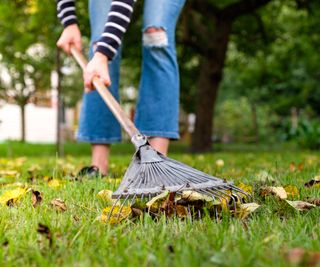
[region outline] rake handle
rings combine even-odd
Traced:
[[[123,110],[118,102],[103,83],[98,77],[93,77],[92,82],[92,83],[104,101],[111,111],[123,128],[131,138],[141,133],[139,131],[133,123],[128,117]],[[76,49],[76,47],[72,45],[71,48],[71,53],[72,55],[83,70],[84,70],[88,62],[82,53]]]

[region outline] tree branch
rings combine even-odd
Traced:
[[[252,12],[261,7],[267,4],[273,0],[243,0],[230,5],[221,10],[221,16],[226,19],[229,19],[233,20],[238,17]]]

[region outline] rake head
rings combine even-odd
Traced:
[[[237,203],[241,202],[246,198],[250,198],[249,194],[234,186],[233,183],[214,177],[175,160],[169,158],[154,150],[146,141],[144,145],[138,146],[138,149],[134,156],[132,161],[126,172],[120,185],[117,190],[113,193],[112,198],[116,199],[114,206],[119,204],[120,199],[124,199],[120,206],[128,205],[132,206],[137,198],[141,200],[145,199],[148,200],[166,191],[173,192],[177,195],[181,195],[185,191],[194,191],[212,198],[213,201],[225,201],[225,203],[232,203],[235,207]]]

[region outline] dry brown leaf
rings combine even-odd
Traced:
[[[132,213],[132,209],[128,206],[119,207],[121,206],[115,206],[113,207],[107,207],[102,211],[102,215],[98,217],[98,220],[105,223],[106,222],[108,222],[110,224],[117,224],[119,223],[130,216]],[[110,219],[108,221],[108,219],[110,215]],[[111,212],[111,216],[110,214]]]
[[[320,176],[315,176],[315,177],[306,183],[305,184],[304,186],[307,187],[315,187],[320,188]]]
[[[43,224],[39,223],[38,226],[37,232],[40,233],[40,234],[45,236],[49,241],[50,248],[52,246],[53,242],[52,234],[48,226],[47,226]]]
[[[307,202],[317,206],[320,206],[320,199],[311,199],[307,201]]]
[[[307,202],[301,201],[292,201],[286,200],[286,201],[290,206],[299,211],[304,211],[309,210],[317,206],[315,205]]]
[[[147,208],[153,211],[157,212],[163,203],[167,198],[169,195],[169,191],[164,191],[164,192],[153,198],[149,201],[146,204]]]
[[[188,212],[187,207],[180,205],[176,205],[175,207],[175,211],[178,217],[180,218],[184,218],[188,216]]]
[[[28,191],[28,189],[20,187],[18,187],[18,188],[4,192],[0,197],[0,204],[5,205],[12,205],[19,201],[23,196],[25,196]]]
[[[270,195],[274,195],[281,199],[285,199],[287,198],[287,194],[284,188],[283,187],[279,187],[267,186],[268,187],[263,187],[261,190],[260,195],[264,197]]]
[[[287,251],[285,256],[288,262],[296,266],[315,267],[320,265],[320,252],[310,252],[303,248],[294,248]]]
[[[64,201],[60,199],[56,198],[58,199],[53,199],[50,203],[53,207],[54,208],[58,211],[65,212],[67,209],[67,207]]]
[[[38,191],[34,190],[32,190],[32,203],[33,207],[34,207],[38,206],[41,202],[43,198],[42,197],[42,193]]]
[[[300,193],[298,188],[296,186],[292,185],[286,185],[284,188],[286,192],[288,197],[292,197],[293,198],[298,197],[298,198],[300,197]]]

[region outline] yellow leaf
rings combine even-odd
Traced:
[[[290,206],[299,211],[305,211],[313,208],[317,206],[315,205],[307,202],[301,201],[292,201],[286,200],[286,201]]]
[[[292,198],[296,197],[300,197],[300,193],[298,188],[296,186],[292,185],[286,185],[284,188],[286,192],[288,197],[292,197]]]
[[[260,205],[256,203],[248,203],[244,204],[240,204],[238,209],[236,211],[235,215],[239,218],[243,219],[247,217],[248,215],[252,213],[257,209],[261,206]]]
[[[48,186],[52,188],[58,188],[62,186],[63,184],[61,180],[57,179],[53,179],[48,181]]]
[[[274,195],[281,199],[285,199],[287,198],[287,194],[284,188],[282,187],[275,187],[270,186],[262,188],[260,195],[264,197],[270,195]]]
[[[17,178],[15,177],[19,176],[19,172],[15,170],[0,170],[0,175],[1,177],[10,178]]]
[[[128,206],[124,206],[121,208],[120,206],[116,206],[114,207],[107,207],[102,211],[102,215],[98,217],[98,220],[102,222],[107,222],[110,224],[117,224],[119,223],[130,216],[132,213],[132,211],[130,207]],[[109,215],[110,217],[109,221],[107,221]],[[110,214],[111,212],[111,216]]]
[[[225,163],[224,164],[224,160],[220,159],[218,159],[218,161],[217,159],[215,163],[217,167],[223,167]]]
[[[25,188],[18,187],[18,188],[4,192],[0,197],[0,204],[5,205],[7,205],[13,203],[13,204],[20,200],[20,199],[29,191]]]
[[[112,194],[114,193],[110,190],[100,190],[102,191],[98,192],[96,196],[100,199],[112,204],[116,203],[116,199],[112,199]],[[117,205],[120,205],[120,201],[119,202],[118,200]]]
[[[202,201],[210,202],[214,200],[213,197],[211,197],[207,195],[196,192],[191,190],[187,190],[182,192],[181,198],[190,202],[197,201],[201,200]]]
[[[147,208],[148,208],[153,211],[157,211],[161,206],[165,200],[166,200],[169,195],[169,191],[164,191],[164,192],[151,199],[151,200],[146,203]]]
[[[252,194],[253,190],[253,187],[250,185],[245,184],[241,182],[237,185],[238,188],[245,192],[249,194]]]

